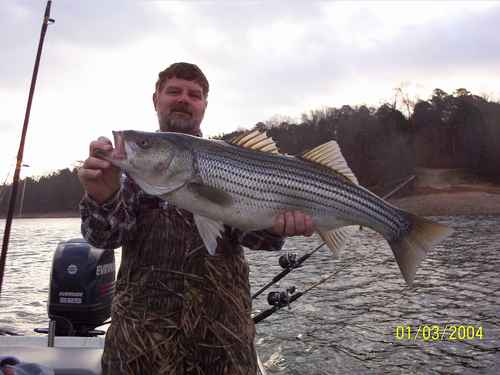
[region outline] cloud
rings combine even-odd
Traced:
[[[447,4],[411,3],[407,6],[383,3],[375,6],[365,3],[358,5],[326,2],[300,3],[270,2],[263,8],[262,3],[247,2],[238,4],[224,3],[216,7],[196,3],[189,10],[191,24],[181,29],[181,33],[193,32],[195,37],[186,39],[186,50],[195,50],[203,68],[209,71],[215,82],[214,86],[222,91],[223,107],[247,107],[254,106],[253,115],[260,110],[264,118],[280,109],[297,108],[321,99],[317,106],[330,104],[335,106],[342,102],[342,92],[346,92],[344,104],[355,95],[369,97],[379,91],[379,96],[371,102],[380,101],[381,87],[389,96],[393,87],[406,80],[418,81],[448,73],[452,68],[457,75],[467,75],[471,70],[486,67],[493,69],[498,65],[498,35],[491,36],[499,16],[500,6],[486,8],[465,3],[452,7]],[[375,89],[367,90],[370,85]]]
[[[86,1],[58,0],[53,3],[52,16],[57,21],[48,31],[40,68],[29,134],[33,142],[27,157],[36,158],[37,153],[53,154],[50,164],[81,158],[87,151],[88,141],[99,135],[110,135],[111,130],[127,128],[151,130],[157,126],[151,103],[151,95],[157,72],[176,60],[195,62],[203,69],[211,83],[208,109],[204,124],[205,135],[228,132],[242,126],[249,127],[276,114],[296,116],[311,109],[346,104],[377,104],[393,95],[392,89],[404,81],[411,81],[418,90],[431,90],[435,87],[452,90],[459,86],[491,92],[498,89],[490,78],[500,76],[500,35],[495,32],[500,14],[499,3],[431,2],[404,3],[271,1],[213,2],[176,2]],[[8,1],[4,4],[0,16],[0,42],[3,52],[0,66],[1,142],[18,143],[5,140],[16,132],[6,133],[6,129],[21,125],[38,41],[45,2]],[[53,138],[55,134],[69,144],[61,145]]]
[[[492,8],[488,12],[463,14],[459,17],[440,20],[427,25],[422,28],[412,27],[404,28],[394,39],[378,43],[376,47],[377,53],[373,50],[365,52],[365,57],[372,56],[371,64],[367,66],[370,70],[383,70],[404,69],[413,70],[420,67],[426,70],[434,69],[442,72],[449,68],[453,69],[462,68],[467,69],[485,67],[500,67],[500,34],[492,32],[497,27],[500,16],[500,6]]]
[[[341,59],[336,58],[335,54],[341,42],[327,32],[325,36],[321,30],[324,25],[320,3],[293,2],[293,6],[284,2],[267,2],[264,8],[260,2],[245,2],[241,3],[221,3],[216,7],[199,2],[189,10],[190,24],[180,25],[179,34],[193,35],[193,38],[185,38],[183,46],[186,51],[196,51],[196,60],[206,72],[221,100],[220,107],[249,109],[249,103],[257,104],[258,109],[253,109],[254,113],[261,112],[262,117],[274,114],[277,108],[286,108],[303,103],[304,97],[314,92],[319,92],[329,87],[335,78],[348,74],[349,69]],[[235,120],[240,126],[244,120],[245,111],[240,120]]]
[[[74,65],[84,53],[91,56],[110,49],[115,49],[135,43],[153,33],[173,34],[171,15],[165,13],[160,16],[148,3],[125,1],[82,1],[60,0],[52,4],[51,17],[55,19],[55,24],[49,26],[45,39],[44,52],[41,63],[47,74],[58,75],[61,66]],[[43,12],[45,8],[44,3],[9,1],[2,5],[2,12],[0,12],[0,43],[3,47],[3,59],[6,63],[0,65],[0,77],[4,86],[15,87],[19,81],[31,76],[42,23]],[[51,61],[50,65],[44,61]]]

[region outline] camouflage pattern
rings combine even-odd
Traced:
[[[254,344],[255,329],[251,316],[251,303],[248,266],[241,245],[254,249],[280,250],[284,239],[266,231],[243,233],[237,229],[226,227],[215,256],[209,256],[194,224],[191,212],[177,208],[143,192],[129,178],[125,178],[120,191],[106,204],[99,206],[88,196],[83,197],[80,206],[82,221],[82,235],[95,247],[112,249],[122,246],[122,261],[117,278],[112,313],[112,323],[107,334],[102,364],[104,374],[146,374],[239,375],[256,374],[257,368]]]

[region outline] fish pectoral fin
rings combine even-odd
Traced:
[[[194,193],[207,200],[213,203],[223,206],[228,206],[232,203],[232,199],[231,195],[222,190],[208,186],[202,183],[192,182],[187,185],[188,189]]]
[[[347,241],[352,235],[355,232],[356,228],[355,226],[349,226],[327,231],[320,231],[318,232],[320,236],[327,245],[332,252],[334,257],[337,258],[340,256],[340,253]]]
[[[206,217],[194,214],[193,217],[199,233],[210,255],[214,255],[216,251],[217,245],[217,238],[221,237],[221,233],[224,229],[224,224]]]
[[[355,184],[359,184],[356,177],[348,165],[337,142],[333,141],[333,140],[318,146],[313,149],[306,151],[300,155],[301,158],[325,166],[342,175]]]

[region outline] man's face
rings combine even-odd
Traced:
[[[173,77],[166,80],[165,84],[161,91],[157,92],[153,95],[153,101],[158,118],[161,131],[168,131],[185,133],[195,135],[200,135],[200,125],[203,119],[207,103],[203,93],[202,87],[196,82]]]

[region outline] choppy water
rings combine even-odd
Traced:
[[[301,269],[295,270],[280,283],[280,290],[294,285],[300,291],[332,272],[338,272],[335,277],[292,304],[290,309],[284,308],[258,325],[257,348],[270,373],[285,374],[405,374],[412,373],[435,374],[500,374],[500,215],[469,217],[435,218],[456,228],[454,235],[433,249],[418,271],[414,287],[410,289],[405,286],[389,247],[378,235],[366,229],[356,234],[340,260],[333,260],[325,248],[310,258]],[[0,326],[14,327],[19,333],[30,334],[33,327],[47,327],[46,306],[52,254],[58,242],[79,236],[79,219],[26,219],[14,221],[6,273],[0,303]],[[277,264],[279,253],[248,251],[247,255],[251,266],[251,280],[254,292],[282,270]],[[321,242],[315,237],[308,239],[300,238],[288,240],[285,248],[301,255],[314,249]],[[257,313],[268,308],[265,293],[253,304]],[[410,338],[396,338],[397,326],[411,327]],[[4,227],[4,221],[0,219],[0,235]],[[474,327],[465,332],[460,326]]]

